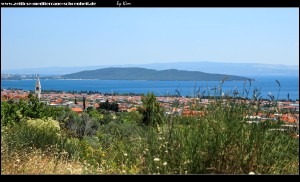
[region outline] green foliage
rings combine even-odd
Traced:
[[[90,116],[86,113],[82,113],[79,117],[77,114],[73,113],[74,114],[68,113],[65,114],[68,115],[64,117],[67,119],[64,119],[64,127],[68,130],[71,135],[71,136],[76,137],[81,139],[85,137],[86,136],[91,136],[95,134],[97,130],[100,125],[99,121],[97,121],[97,119],[89,117]]]
[[[102,114],[97,110],[93,108],[89,107],[91,108],[88,108],[87,112],[90,117],[95,119],[101,123],[103,123],[104,115],[105,114]]]
[[[119,108],[118,110],[118,104],[116,103],[109,103],[109,102],[107,99],[106,102],[100,104],[99,108],[97,109],[102,110],[104,110],[118,112]]]
[[[46,118],[51,117],[55,119],[56,119],[60,116],[63,111],[65,112],[69,112],[70,110],[69,108],[55,107],[49,106],[39,101],[36,97],[32,95],[31,97],[30,95],[28,100],[19,99],[21,100],[15,102],[11,100],[7,102],[3,101],[1,103],[1,125],[4,126],[15,123],[20,121],[22,117],[27,118]]]
[[[13,125],[16,122],[20,122],[20,121],[22,117],[18,108],[16,104],[3,101],[2,103],[1,101],[1,126]]]
[[[137,137],[137,131],[139,131],[139,128],[137,124],[131,123],[122,123],[119,121],[114,121],[116,122],[111,122],[105,125],[102,125],[99,129],[97,133],[97,136],[104,147],[109,148],[107,147],[115,144],[115,142],[122,141],[120,142],[130,141],[132,137],[133,138]]]
[[[131,111],[133,112],[129,112],[119,113],[119,115],[118,113],[119,119],[121,122],[122,123],[127,123],[134,124],[141,123],[142,119],[142,115],[139,112],[135,111]]]
[[[57,156],[64,152],[64,156],[72,157],[76,157],[80,153],[79,148],[79,140],[72,138],[68,138],[62,131],[57,121],[50,118],[47,119],[33,119],[25,120],[19,123],[9,127],[3,127],[3,130],[1,130],[2,139],[5,144],[9,147],[9,151],[30,150],[34,148],[41,149],[46,152],[57,153]]]
[[[154,94],[153,93],[149,93],[145,96],[143,95],[142,97],[143,107],[138,108],[138,111],[143,115],[142,124],[147,125],[152,125],[161,124],[163,120],[163,111],[159,104],[160,103],[156,101],[156,98]]]
[[[60,136],[60,128],[57,121],[53,120],[51,118],[47,120],[37,119],[30,119],[22,122],[8,129],[10,130],[7,130],[13,134],[7,136],[7,141],[11,141],[12,147],[20,148],[23,147],[32,147],[45,148],[48,146],[55,145],[58,143]]]
[[[143,174],[155,173],[168,174],[247,174],[251,171],[260,174],[285,174],[289,173],[294,174],[300,173],[297,167],[297,162],[299,158],[299,145],[298,140],[290,137],[291,136],[281,132],[273,132],[269,129],[275,127],[272,123],[254,124],[250,124],[243,122],[237,118],[231,116],[227,118],[222,116],[231,111],[225,107],[223,111],[217,111],[208,116],[199,118],[195,117],[184,118],[182,117],[176,117],[172,119],[173,125],[162,125],[156,128],[150,127],[141,134],[142,141],[140,149],[143,155],[144,163],[140,168]],[[189,125],[179,123],[189,122]]]

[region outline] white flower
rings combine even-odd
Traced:
[[[155,163],[156,162],[160,161],[160,159],[158,158],[154,158]]]
[[[255,175],[255,173],[253,172],[249,172],[249,175]]]
[[[164,162],[163,165],[166,166],[167,164],[167,162]]]
[[[129,154],[125,153],[124,152],[124,156],[127,156]]]

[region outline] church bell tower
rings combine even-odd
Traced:
[[[35,86],[35,93],[37,96],[40,101],[41,95],[41,85],[38,74],[37,77],[37,78]]]

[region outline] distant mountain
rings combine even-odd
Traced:
[[[208,73],[212,73],[227,74],[245,76],[249,77],[264,76],[299,76],[299,65],[289,65],[269,64],[247,63],[234,63],[212,62],[176,62],[174,63],[156,63],[152,64],[134,65],[131,66],[136,66],[144,68],[161,70],[164,69],[179,69],[191,71],[200,71]]]
[[[83,71],[77,73],[69,74],[60,77],[66,79],[89,79],[112,80],[150,80],[173,81],[219,81],[223,79],[228,76],[227,80],[239,80],[237,81],[247,80],[248,78],[239,76],[220,74],[213,74],[196,71],[186,71],[173,69],[157,71],[159,70],[140,68],[135,68],[107,68],[99,69],[95,70]]]
[[[60,67],[38,68],[14,69],[1,70],[1,73],[10,74],[40,74],[41,76],[45,75],[63,75],[77,72],[87,70],[92,70],[110,67],[137,67],[157,70],[176,69],[191,71],[199,71],[207,73],[215,73],[233,75],[237,75],[249,77],[264,76],[299,76],[299,65],[288,66],[290,65],[267,64],[247,63],[233,63],[211,62],[174,62],[172,63],[164,63],[142,64],[134,64],[112,65],[86,66],[82,67]]]

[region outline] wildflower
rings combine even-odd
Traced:
[[[164,162],[163,165],[166,166],[167,164],[167,162]]]
[[[17,159],[16,162],[20,162],[20,159]]]
[[[158,158],[154,158],[155,163],[156,162],[160,161],[160,159]]]
[[[249,175],[255,175],[255,173],[253,172],[249,172]]]
[[[128,154],[126,153],[124,153],[124,156],[128,156]]]

